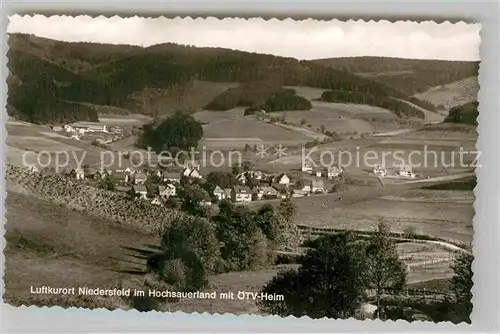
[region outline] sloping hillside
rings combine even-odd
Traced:
[[[187,215],[179,211],[171,210],[150,203],[146,201],[131,201],[121,194],[102,190],[67,179],[57,175],[42,175],[38,173],[30,173],[25,169],[7,164],[6,172],[7,188],[22,193],[31,195],[58,205],[62,205],[68,208],[111,221],[116,221],[153,234],[157,233],[166,224]]]
[[[399,90],[407,95],[411,95],[423,92],[432,87],[441,85],[472,77],[477,77],[479,68],[479,62],[428,60],[407,59],[380,57],[348,57],[346,58],[332,58],[315,60],[317,63],[323,65],[357,74],[375,81],[389,86]]]
[[[438,109],[447,110],[454,107],[477,100],[477,97],[479,89],[478,77],[472,77],[466,79],[430,88],[424,92],[415,95],[416,98],[428,101],[438,107]]]
[[[10,36],[9,68],[10,72],[8,109],[11,115],[33,122],[54,122],[78,119],[94,119],[94,112],[90,106],[88,112],[72,111],[66,114],[66,101],[83,102],[87,105],[109,105],[147,114],[172,112],[178,109],[199,109],[203,103],[216,97],[222,89],[228,83],[270,82],[290,86],[305,86],[350,92],[358,92],[387,97],[409,100],[410,96],[384,84],[310,61],[300,61],[296,59],[217,48],[198,48],[167,43],[146,48],[127,46],[61,42],[30,36],[14,34]],[[187,100],[199,94],[202,89],[213,92],[193,104],[183,105],[174,101]],[[211,82],[220,85],[213,89],[193,88],[193,82]],[[240,95],[249,95],[248,88],[246,84],[240,91]],[[414,104],[426,107],[425,103],[415,99]],[[34,95],[43,97],[40,101],[33,99]],[[158,110],[161,105],[168,105],[162,110]]]

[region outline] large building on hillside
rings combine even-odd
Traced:
[[[71,126],[75,131],[80,132],[108,132],[107,126],[103,124],[95,122],[84,122],[82,121],[71,124]]]

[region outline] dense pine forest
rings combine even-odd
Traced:
[[[477,118],[479,114],[478,107],[478,101],[474,101],[465,104],[457,106],[451,109],[450,109],[448,117],[445,120],[446,123],[455,123],[466,124],[477,125]]]
[[[412,95],[416,93],[420,93],[432,87],[461,80],[478,75],[479,67],[479,62],[406,59],[378,57],[351,57],[349,58],[333,58],[316,60],[315,62],[322,65],[356,74],[370,79],[376,82],[382,83],[394,88],[408,95]]]
[[[407,100],[424,108],[431,109],[433,105],[411,97],[409,93],[400,91],[399,87],[379,82],[374,78],[357,75],[351,72],[386,69],[391,68],[392,60],[388,58],[370,65],[361,58],[350,58],[351,65],[336,69],[316,61],[300,61],[296,59],[216,48],[199,48],[168,43],[145,48],[122,45],[107,45],[91,43],[74,43],[60,42],[28,35],[11,34],[9,39],[8,66],[10,71],[8,105],[8,114],[27,121],[41,123],[96,119],[97,115],[92,105],[116,106],[135,112],[151,114],[153,102],[160,105],[162,96],[171,96],[196,81],[219,83],[239,83],[240,87],[230,88],[214,96],[209,104],[193,105],[193,109],[227,110],[237,106],[254,107],[265,103],[276,111],[288,106],[304,108],[305,103],[299,97],[286,96],[291,101],[276,100],[277,94],[283,91],[282,86],[308,86],[343,92],[335,97],[343,102],[354,102],[347,92],[360,96],[370,96],[369,101],[390,106],[400,103],[394,102],[388,98]],[[477,75],[476,62],[464,67],[462,63],[431,61],[398,60],[394,66],[404,68],[400,63],[415,67],[433,69],[425,73],[432,77],[415,86],[422,87],[432,82],[439,82]],[[411,107],[396,106],[391,109],[400,115],[412,116],[418,115],[418,111]],[[163,105],[167,112],[176,112]],[[189,95],[177,98],[189,99]],[[360,60],[360,65],[354,65]]]

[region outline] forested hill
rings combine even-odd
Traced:
[[[465,104],[454,107],[450,109],[449,114],[444,121],[446,123],[455,123],[466,124],[477,125],[477,118],[479,114],[478,107],[478,102],[474,101]]]
[[[477,77],[479,69],[479,61],[454,61],[432,60],[407,59],[383,57],[347,57],[345,58],[332,58],[315,60],[316,63],[336,69],[350,72],[393,87],[408,95],[411,95],[425,91],[431,87],[462,80],[471,77]]]
[[[9,41],[10,50],[8,54],[10,71],[9,84],[8,110],[11,115],[32,122],[59,122],[80,119],[93,119],[97,116],[94,108],[88,105],[107,105],[121,107],[136,112],[151,113],[150,102],[162,96],[172,96],[178,99],[187,99],[186,95],[174,96],[180,92],[185,92],[187,87],[193,87],[192,82],[244,83],[238,94],[249,96],[245,89],[256,82],[273,83],[258,87],[261,92],[266,87],[303,85],[347,92],[358,92],[371,95],[409,100],[409,96],[397,89],[345,71],[331,68],[311,61],[300,61],[295,59],[216,48],[199,48],[168,43],[145,48],[123,45],[109,45],[90,43],[67,43],[27,35],[11,34]],[[264,90],[261,94],[254,94],[260,100],[269,98]],[[245,101],[249,106],[257,101]],[[192,95],[203,94],[195,91]],[[415,99],[414,104],[420,103]]]

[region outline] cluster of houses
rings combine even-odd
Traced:
[[[235,185],[230,188],[226,188],[221,185],[216,184],[211,194],[206,193],[200,205],[211,205],[214,200],[229,200],[236,203],[248,202],[269,199],[279,199],[308,196],[314,194],[324,194],[330,191],[332,181],[342,173],[342,169],[326,169],[320,172],[303,172],[298,175],[286,173],[272,174],[254,170],[245,171],[234,176]],[[117,188],[128,192],[133,191],[137,198],[150,200],[154,204],[164,204],[169,198],[178,196],[178,189],[182,184],[181,180],[195,181],[202,183],[206,182],[200,171],[200,167],[194,164],[177,171],[164,171],[158,170],[146,172],[132,168],[127,168],[123,170],[110,170],[87,167],[81,168],[77,167],[64,169],[61,173],[75,180],[101,180],[110,175]],[[34,172],[40,171],[33,165],[30,170]],[[147,182],[150,178],[151,182]]]
[[[80,140],[84,136],[90,134],[104,134],[113,139],[108,139],[109,143],[114,139],[118,139],[122,137],[123,133],[123,129],[118,126],[109,126],[101,123],[95,122],[88,122],[80,121],[71,124],[59,125],[52,125],[51,129],[56,132],[62,132],[64,133],[73,139]]]
[[[393,176],[405,178],[415,178],[416,176],[412,171],[412,170],[411,166],[403,165],[397,165],[394,169],[394,173],[391,175]],[[375,165],[373,168],[373,174],[380,177],[384,177],[389,176],[388,169],[383,165]]]

